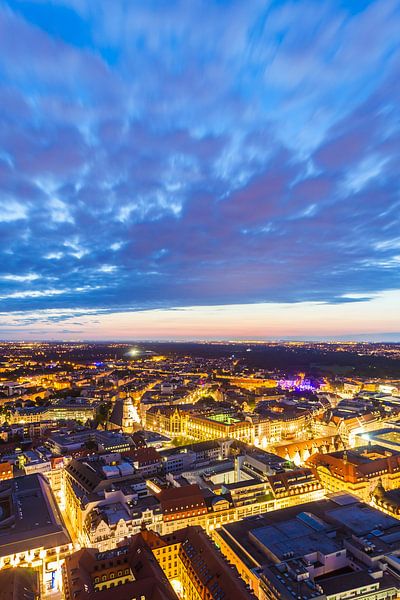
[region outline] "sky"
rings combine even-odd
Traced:
[[[0,339],[201,339],[354,338],[400,340],[400,3],[396,0],[179,0],[0,0]]]

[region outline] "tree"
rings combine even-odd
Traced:
[[[111,409],[112,403],[109,401],[103,403],[99,405],[95,419],[96,423],[99,424],[103,425],[107,422]]]
[[[92,440],[88,440],[85,444],[85,448],[90,451],[92,451],[94,452],[98,450],[98,447],[96,442]]]

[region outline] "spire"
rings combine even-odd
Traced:
[[[142,532],[147,531],[147,527],[145,521],[143,520],[141,521],[140,530]]]
[[[374,490],[373,495],[381,497],[384,496],[386,490],[384,488],[382,479],[381,476],[378,480],[378,482],[376,487]]]

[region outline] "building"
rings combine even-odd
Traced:
[[[249,443],[252,443],[254,439],[254,428],[252,423],[248,420],[223,413],[212,414],[208,416],[197,414],[192,414],[186,421],[187,427],[185,435],[193,439],[206,441],[215,439],[228,438],[238,440]]]
[[[311,420],[311,412],[308,410],[302,410],[296,407],[283,402],[274,402],[272,406],[269,402],[265,404],[261,402],[257,408],[260,414],[254,413],[248,418],[254,425],[254,444],[262,448],[276,444],[286,440],[289,441],[303,438],[306,431]]]
[[[388,449],[378,445],[369,444],[355,449],[323,454],[315,454],[307,460],[308,465],[314,469],[325,489],[329,492],[341,492],[346,491],[358,496],[369,503],[373,491],[381,479],[386,489],[400,488],[400,453]]]
[[[323,453],[334,452],[345,448],[339,435],[332,435],[319,438],[315,438],[308,440],[298,440],[287,444],[279,445],[275,445],[272,450],[275,453],[298,466],[305,463],[306,460],[312,455],[318,453]]]
[[[273,474],[267,478],[271,488],[272,496],[275,500],[275,509],[288,507],[293,505],[320,499],[325,496],[325,490],[322,484],[310,469],[297,469]]]
[[[148,493],[145,480],[140,474],[136,473],[134,468],[129,462],[121,460],[118,454],[104,457],[95,457],[82,460],[72,459],[65,470],[65,499],[66,513],[76,535],[82,545],[95,545],[94,542],[106,542],[99,548],[105,550],[116,545],[118,541],[126,536],[137,532],[133,527],[140,527],[140,520],[143,516],[141,511],[134,510],[139,500],[146,497]],[[139,513],[134,523],[131,516],[135,511]],[[157,521],[153,513],[155,525]]]
[[[63,480],[64,458],[60,456],[58,457],[54,457],[48,452],[46,454],[38,450],[28,450],[18,455],[18,464],[21,471],[27,475],[38,473],[41,473],[48,481],[59,505],[63,508]]]
[[[386,490],[383,485],[382,480],[379,481],[375,489],[373,490],[371,498],[371,504],[380,510],[385,513],[393,516],[399,519],[400,517],[400,488],[390,490]]]
[[[165,407],[152,407],[146,412],[145,419],[145,428],[149,429],[171,437],[183,437],[190,438],[201,441],[206,441],[224,438],[228,438],[240,440],[251,444],[254,439],[254,426],[249,420],[241,418],[228,414],[220,413],[204,415],[189,408]]]
[[[100,553],[94,548],[84,548],[67,557],[63,569],[63,579],[65,600],[103,600],[114,598],[121,600],[143,599],[150,600],[177,600],[177,596],[163,571],[159,565],[151,550],[141,535],[137,534],[131,540],[129,545]]]
[[[187,422],[189,418],[189,412],[185,411],[181,408],[171,407],[152,407],[146,412],[144,422],[146,430],[154,431],[173,438],[187,435]]]
[[[4,481],[13,478],[13,471],[14,467],[13,464],[8,461],[3,461],[5,462],[0,462],[0,481]]]
[[[128,453],[124,453],[124,456],[128,456],[137,472],[144,476],[150,476],[158,474],[160,472],[162,465],[162,458],[155,448],[151,447],[143,447],[132,450]]]
[[[39,600],[40,596],[40,590],[38,572],[31,568],[21,568],[15,567],[11,569],[4,569],[0,571],[0,600]]]
[[[72,548],[71,541],[56,503],[49,484],[41,474],[31,474],[0,483],[0,569],[5,569],[11,567],[29,567],[35,569],[39,575],[42,594],[58,589],[60,584],[61,568],[62,561]]]
[[[143,531],[142,535],[147,542],[165,573],[176,589],[180,598],[186,598],[194,600],[227,600],[231,598],[237,600],[254,600],[253,594],[248,590],[235,569],[231,568],[214,544],[201,527],[189,526],[170,535],[161,536],[149,531]]]
[[[207,441],[194,443],[160,451],[158,455],[162,458],[163,469],[165,473],[172,473],[177,474],[189,469],[194,465],[199,466],[228,457],[233,440],[225,439],[218,439]]]
[[[353,447],[355,444],[355,437],[359,435],[374,431],[378,429],[382,428],[382,415],[378,412],[360,412],[357,415],[357,407],[351,405],[347,414],[343,411],[337,416],[333,416],[332,421],[336,426],[337,433],[341,438],[346,447]]]
[[[300,598],[304,600],[342,600],[353,597],[361,600],[395,600],[400,592],[400,521],[384,514],[349,495],[337,494],[329,498],[275,511],[226,525],[213,532],[213,538],[229,562],[236,567],[241,576],[260,600],[291,600]]]
[[[161,490],[158,496],[163,516],[163,521],[166,523],[173,521],[183,521],[189,519],[195,519],[202,515],[206,515],[208,511],[204,496],[199,486],[195,484],[185,486],[168,488]]]
[[[236,571],[230,567],[214,544],[200,527],[186,527],[169,536],[161,536],[144,528],[130,540],[129,544],[125,544],[106,552],[99,553],[93,549],[82,549],[66,559],[63,569],[64,590],[66,600],[78,599],[97,600],[117,597],[122,600],[129,600],[133,598],[151,600],[177,600],[178,597],[193,600],[221,600],[231,598],[239,600],[253,600],[254,596],[248,590]]]
[[[23,424],[38,423],[46,421],[50,421],[73,420],[85,423],[86,421],[91,420],[95,417],[96,411],[95,407],[89,404],[83,403],[62,403],[44,407],[16,408],[10,413],[9,424]]]
[[[54,454],[64,455],[69,454],[73,454],[86,446],[90,442],[96,444],[99,451],[104,452],[123,452],[128,451],[135,445],[132,439],[129,435],[121,434],[116,431],[107,431],[96,429],[84,429],[76,431],[69,431],[65,433],[61,433],[57,432],[53,433],[47,438],[46,445]]]
[[[387,426],[369,433],[356,434],[355,439],[355,447],[364,446],[368,443],[376,444],[396,452],[400,452],[400,426],[396,423],[388,423]]]
[[[234,467],[232,460],[226,459],[200,465],[190,464],[191,471],[181,476],[149,474],[153,470],[152,461],[144,460],[142,473],[139,464],[135,467],[135,458],[126,460],[115,454],[87,458],[79,460],[73,459],[65,468],[65,490],[63,505],[74,532],[81,545],[95,547],[101,551],[107,551],[134,534],[138,533],[143,523],[157,533],[165,535],[191,525],[199,525],[207,532],[238,519],[283,507],[321,498],[326,493],[311,469],[281,470],[281,458],[256,450],[258,458],[250,470],[243,457],[237,460],[238,466]],[[253,469],[265,466],[264,459],[271,465],[275,465],[280,473],[269,467],[262,475]],[[208,452],[213,453],[213,448],[203,444],[198,449],[200,455]]]
[[[135,429],[140,421],[136,407],[134,405],[132,397],[123,393],[120,396],[115,402],[110,416],[108,425],[110,429],[120,429],[124,432],[130,433]]]

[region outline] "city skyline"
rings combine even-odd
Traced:
[[[333,339],[400,341],[400,209],[399,196],[400,97],[399,4],[391,0],[351,2],[276,1],[136,2],[75,0],[0,1],[0,340],[288,339]]]

